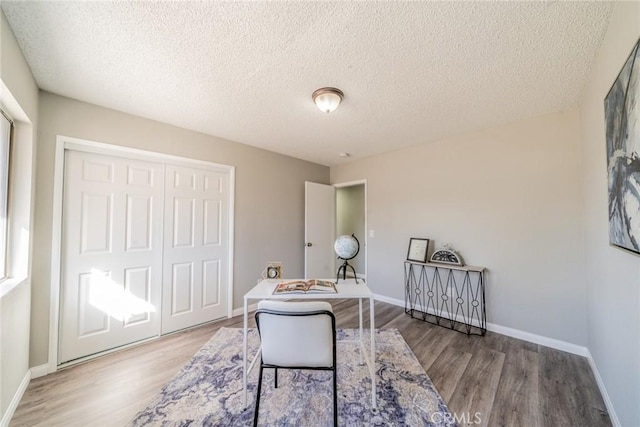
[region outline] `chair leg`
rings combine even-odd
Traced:
[[[337,371],[334,367],[333,374],[333,388],[334,400],[333,404],[334,418],[334,427],[338,427],[338,419],[337,398]]]
[[[262,381],[263,372],[263,368],[262,364],[260,365],[259,376],[258,385],[255,400],[256,398],[256,403],[255,407],[254,418],[253,427],[257,427],[258,418],[259,412],[259,406],[261,393]]]
[[[276,386],[273,388],[278,388],[278,369],[276,366],[275,371],[275,382],[274,386]]]

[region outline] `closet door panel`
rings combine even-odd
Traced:
[[[164,251],[164,267],[165,287],[163,293],[162,332],[163,334],[227,316],[227,298],[229,235],[228,225],[230,184],[228,172],[218,172],[178,166],[167,165],[165,180],[165,234],[173,238],[165,240]],[[187,274],[185,265],[189,265]]]
[[[61,297],[59,339],[59,364],[158,335],[160,331],[160,312],[162,281],[162,241],[163,181],[164,166],[160,164],[77,151],[66,151],[65,156],[65,180],[64,185],[61,272]]]

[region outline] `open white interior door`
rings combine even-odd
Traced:
[[[335,258],[334,245],[336,225],[336,208],[335,187],[311,182],[305,182],[305,278],[331,278],[335,276]]]

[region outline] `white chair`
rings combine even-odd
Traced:
[[[335,318],[333,314],[331,304],[319,301],[307,302],[288,302],[268,300],[259,302],[255,317],[261,341],[261,357],[254,418],[254,426],[257,426],[263,372],[263,368],[275,368],[275,388],[277,388],[277,373],[279,368],[293,369],[329,370],[333,372],[333,395],[334,426],[337,426],[338,415],[337,410],[336,340]]]

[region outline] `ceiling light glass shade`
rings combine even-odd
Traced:
[[[338,107],[341,102],[343,98],[343,92],[335,88],[327,87],[316,90],[317,91],[313,92],[312,97],[317,106],[320,110],[324,112],[329,113],[333,111]]]

